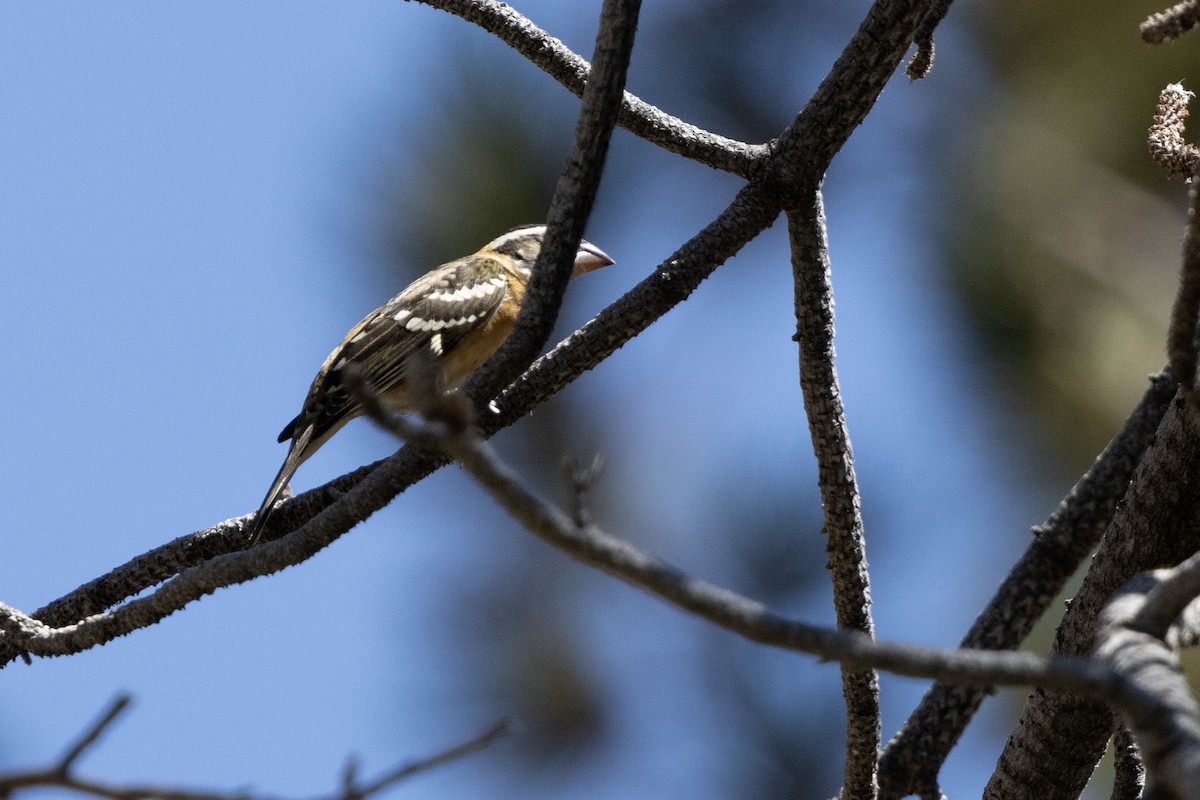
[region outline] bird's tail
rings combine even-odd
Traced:
[[[270,515],[272,508],[298,468],[312,453],[308,446],[313,430],[309,428],[292,441],[288,454],[255,515],[251,525],[249,538],[245,547],[253,547],[260,539],[265,525]]]

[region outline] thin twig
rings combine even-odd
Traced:
[[[339,794],[339,800],[361,800],[362,796],[357,786],[359,767],[359,763],[356,757],[350,756],[347,760],[342,772],[341,779],[341,790]]]
[[[367,797],[415,775],[425,772],[485,749],[500,739],[510,734],[513,729],[507,720],[501,720],[464,742],[439,753],[401,766],[373,781],[357,788],[357,797]]]
[[[42,788],[56,788],[110,800],[263,800],[267,797],[242,790],[231,792],[186,789],[148,784],[117,784],[78,777],[72,773],[72,767],[81,755],[92,746],[130,704],[130,697],[122,695],[115,700],[102,716],[85,731],[78,740],[55,765],[47,769],[0,774],[0,797],[8,797],[23,789]],[[365,800],[409,778],[460,759],[487,748],[511,732],[511,725],[503,720],[493,724],[469,739],[426,757],[403,764],[366,783],[358,784],[353,760],[349,761],[342,777],[340,789],[317,800]]]
[[[85,751],[98,741],[100,737],[129,706],[131,702],[131,696],[127,694],[121,694],[116,697],[105,712],[79,738],[64,754],[53,769],[64,776],[69,773],[74,764]]]
[[[564,464],[564,470],[568,491],[568,507],[571,519],[577,527],[585,527],[594,521],[590,501],[591,490],[603,470],[603,460],[597,454],[586,468],[581,466],[576,458],[568,458]]]

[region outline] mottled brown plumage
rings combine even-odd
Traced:
[[[343,378],[346,366],[353,363],[363,377],[390,405],[403,411],[413,408],[407,394],[407,370],[412,354],[425,347],[438,360],[445,388],[454,388],[496,351],[514,327],[533,265],[540,251],[545,228],[539,225],[517,228],[488,243],[476,253],[441,266],[424,275],[356,325],[326,359],[313,382],[299,414],[281,431],[279,442],[291,440],[288,455],[255,516],[248,545],[256,544],[271,508],[297,469],[343,426],[363,412]],[[611,264],[613,260],[593,245],[582,241],[575,260],[575,275]]]

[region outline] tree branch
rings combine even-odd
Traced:
[[[1198,354],[1197,339],[1200,320],[1200,184],[1194,177],[1189,190],[1189,209],[1179,283],[1171,314],[1167,345],[1169,359],[1180,385],[1193,403],[1200,404],[1200,389],[1197,385],[1196,375]]]
[[[628,92],[624,92],[617,124],[649,142],[669,151],[714,168],[749,178],[767,153],[767,145],[754,145],[717,135],[672,116],[645,102]],[[577,96],[583,95],[589,64],[563,44],[506,4],[492,0],[417,0],[422,3],[457,16],[495,35]]]
[[[1091,653],[1100,612],[1117,590],[1136,574],[1179,562],[1200,548],[1200,473],[1200,427],[1195,406],[1177,401],[1171,404],[1148,450],[1135,471],[1125,498],[1116,510],[1081,587],[1070,604],[1056,632],[1054,652],[1068,654]],[[1078,797],[1116,724],[1109,707],[1095,701],[1038,690],[1030,697],[1020,722],[1009,739],[987,790],[986,797],[1064,799]]]
[[[874,635],[864,529],[850,439],[840,394],[834,345],[834,304],[823,200],[818,190],[807,207],[787,212],[794,285],[800,383],[818,470],[829,568],[831,573],[836,617],[839,627],[856,630],[869,637]],[[842,798],[874,798],[877,794],[877,769],[881,732],[878,678],[873,672],[842,668],[842,682],[847,711],[847,753]]]
[[[925,14],[927,3],[916,0],[877,0],[798,117],[778,139],[771,143],[772,157],[768,169],[783,194],[799,205],[806,203],[820,183],[833,158],[871,109],[912,43],[919,22]]]
[[[533,366],[498,399],[502,411],[480,419],[480,429],[488,435],[516,420],[640,332],[689,295],[718,266],[770,225],[789,198],[802,198],[819,184],[824,168],[870,108],[906,50],[922,5],[914,0],[878,0],[811,101],[773,145],[769,168],[757,173],[725,211],[640,284]],[[54,619],[46,623],[54,629],[69,628],[63,637],[38,636],[22,643],[0,642],[0,663],[8,663],[32,642],[54,654],[94,645],[156,621],[215,589],[275,572],[307,559],[445,462],[442,455],[407,447],[392,457],[360,469],[278,506],[264,530],[264,544],[246,553],[228,553],[241,547],[241,537],[235,535],[251,517],[232,519],[173,542],[48,605]],[[155,594],[140,597],[109,613],[105,609],[165,580]],[[272,541],[291,531],[287,541]],[[168,579],[174,565],[180,570]]]
[[[308,559],[407,488],[448,462],[440,452],[407,446],[398,453],[289,500],[276,508],[264,531],[264,542],[250,551],[240,550],[250,515],[229,520],[155,549],[45,607],[50,627],[71,630],[52,644],[53,637],[44,637],[39,650],[27,640],[18,645],[9,638],[0,643],[0,656],[5,664],[25,652],[48,655],[75,652],[155,622],[216,589],[278,571]],[[712,271],[767,226],[778,211],[761,198],[761,189],[745,188],[729,208],[644,281],[537,362],[497,400],[500,414],[485,414],[479,425],[487,436],[515,422],[678,304]],[[165,581],[157,591],[106,614],[105,609]],[[289,530],[286,544],[280,539]]]

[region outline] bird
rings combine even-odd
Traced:
[[[546,225],[524,225],[507,231],[472,254],[434,268],[356,324],[328,356],[313,381],[298,415],[284,427],[277,441],[291,441],[287,456],[255,515],[246,548],[258,543],[272,508],[298,468],[349,421],[365,413],[347,379],[349,364],[392,407],[403,412],[415,410],[408,396],[407,374],[411,358],[423,348],[440,367],[441,386],[452,390],[494,353],[513,330],[546,230]],[[581,240],[574,260],[573,277],[613,264],[612,258],[591,243]]]

